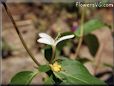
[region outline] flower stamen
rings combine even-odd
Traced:
[[[56,61],[54,64],[50,64],[51,69],[55,72],[60,72],[61,70],[61,65],[59,65]]]

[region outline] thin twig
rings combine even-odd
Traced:
[[[95,57],[95,64],[94,73],[95,75],[100,65],[101,61],[101,53],[103,49],[104,44],[103,46],[102,44],[97,52],[96,56]]]
[[[83,39],[83,33],[84,31],[83,26],[84,18],[85,10],[83,6],[82,10],[81,23],[81,28],[79,29],[81,29],[80,33],[80,37],[78,45],[76,50],[75,59],[76,59],[80,51],[80,49]]]
[[[19,31],[17,26],[10,12],[10,11],[7,6],[4,2],[1,2],[3,5],[7,13],[7,14],[12,22],[17,33],[24,47],[30,56],[33,61],[39,66],[40,64],[38,62],[32,54],[28,48],[20,32]]]

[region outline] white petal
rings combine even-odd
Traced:
[[[46,38],[41,38],[37,40],[39,43],[45,43],[43,44],[53,45],[53,43],[49,40]]]
[[[56,46],[57,44],[58,43],[61,41],[72,38],[75,36],[73,35],[68,35],[63,37],[62,37],[56,41]]]
[[[39,36],[43,38],[46,38],[54,43],[54,39],[52,37],[45,33],[39,33]]]

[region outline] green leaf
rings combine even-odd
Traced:
[[[86,35],[90,33],[95,30],[99,29],[104,26],[104,23],[97,19],[93,19],[91,20],[86,23],[85,23],[83,27],[84,27],[84,31],[83,35]],[[80,27],[73,33],[77,36],[80,37],[80,31],[81,31]]]
[[[51,46],[47,46],[44,50],[44,53],[46,60],[50,62],[50,61],[52,57],[52,47]]]
[[[42,65],[38,67],[38,70],[41,72],[46,72],[50,70],[50,66],[48,65]]]
[[[53,79],[52,75],[49,77],[45,78],[44,83],[46,85],[53,85],[55,83]]]
[[[104,85],[106,84],[102,81],[98,79],[91,75],[87,69],[79,62],[74,60],[70,60],[66,59],[68,60],[64,60],[60,62],[61,66],[62,66],[62,70],[59,72],[54,72],[55,76],[62,80],[64,82],[62,83],[69,84],[74,84],[77,85],[75,84],[79,85],[77,84],[81,85],[81,84],[85,85],[89,84],[87,85],[99,85],[100,84]]]
[[[36,72],[30,71],[23,71],[18,73],[11,79],[10,84],[11,85],[27,85],[31,83],[32,79],[36,76],[38,72],[34,71]]]
[[[92,34],[87,34],[89,35],[84,36],[84,41],[87,46],[88,47],[91,54],[91,55],[95,56],[99,47],[99,42],[96,36]]]

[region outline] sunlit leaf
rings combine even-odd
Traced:
[[[41,72],[46,72],[50,70],[50,66],[48,65],[42,65],[38,67],[38,70]]]
[[[65,84],[68,84],[71,85],[69,84],[82,85],[80,84],[85,85],[104,85],[106,84],[102,81],[98,79],[91,75],[87,69],[79,62],[74,60],[70,60],[66,59],[68,60],[64,60],[60,62],[60,63],[62,67],[61,71],[59,72],[54,72],[55,76],[62,80]]]
[[[97,19],[93,19],[87,22],[83,25],[84,32],[83,35],[86,35],[90,33],[95,30],[99,29],[104,26],[105,26],[104,23]],[[80,28],[81,26],[74,32],[76,36],[80,37],[81,35],[80,36],[81,29]]]
[[[30,71],[23,71],[18,73],[11,79],[10,84],[11,85],[26,85],[30,84],[32,80],[35,76],[35,74],[36,76],[38,72],[34,71],[36,72]]]

